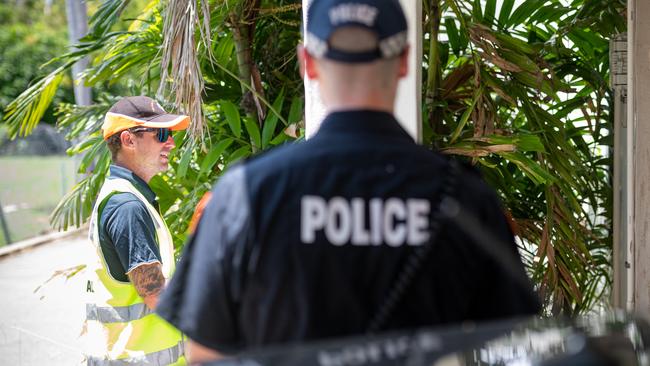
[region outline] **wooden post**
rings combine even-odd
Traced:
[[[632,285],[628,284],[631,290],[628,294],[628,309],[634,310],[637,314],[647,317],[650,313],[650,175],[650,109],[650,43],[650,2],[645,0],[629,0],[628,5],[628,36],[629,72],[628,101],[630,108],[628,116],[633,145],[627,147],[633,151],[629,156],[628,169],[632,171],[633,187],[631,203],[628,208],[633,215],[631,219],[633,223],[630,247],[632,256],[630,261],[633,278]]]
[[[629,187],[628,181],[627,164],[630,159],[627,154],[628,138],[627,87],[628,83],[627,76],[628,72],[627,63],[627,34],[619,34],[610,41],[610,84],[614,91],[614,109],[615,113],[614,122],[613,168],[613,200],[614,204],[613,225],[613,275],[611,301],[615,308],[623,309],[627,308],[628,294],[627,282],[630,277],[630,255],[628,249],[628,228],[631,223],[628,220],[628,202],[627,198]]]
[[[4,213],[4,210],[2,205],[0,201],[0,225],[1,225],[6,244],[7,245],[11,244],[11,238],[10,234]]]

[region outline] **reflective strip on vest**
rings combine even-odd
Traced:
[[[91,216],[90,238],[97,249],[98,259],[95,263],[89,264],[89,275],[94,287],[86,308],[86,326],[87,332],[84,336],[88,341],[87,365],[150,365],[161,366],[172,365],[177,366],[186,364],[183,354],[182,333],[147,308],[131,282],[126,283],[115,280],[110,274],[99,241],[99,206],[113,192],[130,192],[144,204],[156,227],[156,241],[159,248],[162,261],[162,271],[165,278],[169,278],[174,271],[174,253],[172,236],[160,214],[129,181],[119,178],[106,180],[100,191]]]
[[[108,323],[127,322],[137,320],[149,314],[154,313],[143,303],[139,303],[128,306],[102,307],[92,304],[86,304],[86,320],[95,320],[104,323]]]
[[[178,344],[172,347],[148,354],[137,357],[113,360],[95,357],[87,357],[87,366],[113,366],[152,365],[169,365],[177,362],[183,353],[183,342],[179,342]]]

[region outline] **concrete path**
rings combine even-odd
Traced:
[[[85,286],[80,275],[67,279],[61,275],[53,277],[47,284],[43,285],[56,271],[63,270],[82,264],[94,256],[93,248],[84,235],[76,235],[8,256],[0,258],[0,365],[31,366],[41,365],[56,366],[69,366],[81,364],[82,358],[79,340],[83,315],[85,311],[85,301],[83,297]]]

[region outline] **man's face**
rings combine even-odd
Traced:
[[[159,142],[156,131],[134,132],[135,156],[140,169],[152,176],[156,174],[167,170],[169,166],[169,160],[170,152],[175,146],[175,144],[172,136],[170,135],[165,142]]]

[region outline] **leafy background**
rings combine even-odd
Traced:
[[[35,79],[52,71],[56,66],[44,64],[66,47],[68,43],[65,19],[65,11],[60,4],[53,4],[49,11],[50,17],[45,15],[44,4],[19,6],[0,1],[0,56],[0,106],[5,107],[24,90]],[[57,121],[54,115],[55,105],[64,102],[70,103],[74,101],[71,78],[65,77],[61,86],[57,91],[53,99],[54,103],[47,108],[42,118],[42,122],[53,124]],[[4,115],[3,107],[0,111],[0,118]],[[60,16],[51,16],[53,14]]]
[[[612,230],[612,91],[609,85],[609,39],[625,29],[625,2],[620,0],[474,0],[423,0],[423,121],[424,143],[434,149],[469,160],[481,170],[486,180],[497,190],[516,229],[525,263],[547,306],[546,313],[574,315],[604,308],[611,284]],[[179,0],[153,1],[104,0],[93,7],[89,33],[74,50],[49,60],[55,67],[5,107],[4,123],[12,137],[25,136],[43,119],[51,105],[56,106],[57,124],[73,141],[79,141],[68,153],[83,156],[78,170],[85,176],[61,202],[52,215],[52,224],[61,229],[82,224],[89,216],[95,195],[105,176],[110,159],[98,131],[104,113],[120,95],[156,94],[166,107],[193,115],[193,129],[175,139],[179,146],[171,162],[172,168],[150,182],[161,198],[161,205],[179,247],[184,242],[190,217],[198,201],[231,163],[265,149],[301,138],[304,129],[303,112],[304,93],[296,65],[295,46],[300,39],[301,3],[297,1],[236,0],[216,1]],[[85,71],[86,81],[96,94],[95,105],[83,107],[55,99],[72,64],[83,56],[91,56],[91,67]]]

